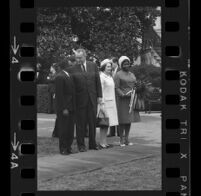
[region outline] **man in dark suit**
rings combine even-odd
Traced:
[[[49,75],[49,79],[47,80],[49,87],[49,91],[51,95],[52,102],[51,104],[53,108],[53,109],[52,113],[56,113],[56,109],[55,96],[55,81],[56,75],[60,72],[60,68],[57,65],[57,63],[55,63],[51,66],[50,70],[51,74]],[[57,118],[56,116],[54,129],[52,133],[52,137],[58,137],[58,125]]]
[[[72,55],[68,57],[68,62],[69,66],[75,66],[77,62],[76,63],[76,59],[74,55]],[[86,126],[85,133],[85,137],[88,137],[89,135],[88,126]]]
[[[73,142],[74,134],[74,122],[75,104],[74,100],[75,98],[73,80],[69,73],[67,72],[68,66],[68,61],[64,60],[57,64],[61,69],[61,70],[57,75],[55,79],[55,88],[56,102],[57,120],[58,124],[59,140],[59,145],[60,153],[63,155],[67,155],[71,153],[72,153],[71,146]]]
[[[77,64],[69,69],[69,71],[72,75],[74,81],[76,98],[76,135],[78,147],[79,151],[82,152],[86,151],[85,141],[84,140],[86,127],[88,124],[89,132],[89,149],[99,150],[97,146],[95,136],[96,138],[96,120],[97,108],[97,104],[102,102],[102,91],[100,79],[98,71],[96,64],[92,62],[86,61],[86,53],[84,49],[78,49],[75,53]]]

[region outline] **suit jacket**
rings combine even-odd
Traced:
[[[52,94],[56,93],[55,92],[55,82],[56,74],[52,75],[51,75],[50,79],[47,80],[48,86],[48,91]]]
[[[69,68],[69,70],[68,70],[71,74],[72,75],[75,87],[76,103],[76,107],[77,109],[86,107],[88,102],[88,99],[90,99],[93,106],[96,110],[97,104],[97,99],[98,97],[102,97],[102,90],[101,85],[100,78],[97,66],[95,63],[88,61],[86,63],[86,67],[87,71],[85,73],[81,68],[81,66],[77,64],[74,66]]]
[[[74,111],[75,109],[75,103],[74,99],[75,99],[74,89],[73,80],[71,76],[70,77],[66,75],[67,74],[63,71],[62,71],[58,73],[55,79],[55,88],[56,102],[56,106],[57,112],[60,112],[64,110],[64,109],[68,109],[70,111]]]

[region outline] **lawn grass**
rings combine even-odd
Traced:
[[[161,157],[150,157],[152,158],[141,159],[122,164],[110,166],[90,172],[84,173],[77,175],[68,176],[64,176],[56,178],[46,181],[38,181],[38,189],[41,190],[161,190]]]
[[[161,190],[161,156],[156,156],[149,158],[136,160],[126,163],[114,165],[107,166],[97,170],[79,174],[75,175],[66,176],[62,176],[53,179],[43,180],[38,179],[38,189],[41,190]],[[59,153],[58,142],[58,138],[52,138],[38,137],[38,158],[46,156],[53,156]],[[117,137],[108,138],[109,143],[117,142],[120,139]],[[77,147],[76,140],[74,140],[72,147],[74,153],[78,152]],[[88,143],[88,138],[84,138],[87,145]],[[139,143],[143,143],[140,140]]]
[[[74,175],[62,176],[46,180],[38,179],[38,189],[41,190],[161,190],[161,155],[155,156],[144,159],[133,160],[129,162],[115,165],[104,165],[106,166],[89,172]],[[37,137],[37,152],[38,158],[57,155],[59,154],[59,145],[58,138],[42,137]],[[138,133],[137,137],[132,137],[131,140],[133,143],[149,147],[149,145],[156,144],[155,140],[150,139],[146,140]],[[146,125],[154,121],[158,122],[159,119],[155,117],[146,116],[142,118],[144,123],[142,128],[139,123],[132,132],[136,129],[149,130]],[[120,137],[111,137],[107,139],[109,144],[118,143]],[[73,153],[78,153],[77,146],[76,139],[75,139],[72,146]],[[88,149],[88,138],[85,138],[85,144]],[[97,138],[97,144],[99,141],[99,135]],[[157,147],[161,148],[161,146],[157,143]],[[45,125],[48,127],[46,121]]]
[[[38,137],[37,140],[37,152],[38,158],[46,156],[50,156],[61,153],[59,151],[59,139],[57,138]],[[76,140],[74,140],[72,145],[72,149],[73,153],[77,153],[78,152],[77,147]]]
[[[37,137],[37,152],[38,158],[46,156],[51,156],[57,154],[59,154],[59,142],[58,138]],[[108,143],[114,145],[115,141],[116,142],[116,146],[119,140],[119,137],[110,137],[112,138],[108,138]],[[73,143],[71,147],[72,147],[72,151],[73,153],[77,153],[78,151],[76,139],[74,139]],[[88,150],[88,138],[85,138],[86,149]],[[98,145],[98,140],[97,143]]]

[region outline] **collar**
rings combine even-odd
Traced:
[[[112,76],[110,75],[105,74],[107,73],[101,72],[105,77],[112,78]]]
[[[83,64],[86,68],[86,60]]]
[[[64,70],[62,71],[69,77],[70,77],[68,72]]]
[[[85,70],[87,71],[87,66],[86,61],[82,64],[85,66]]]

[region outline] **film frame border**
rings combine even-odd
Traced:
[[[137,1],[131,5],[136,6],[161,6],[162,12],[161,20],[162,22],[162,70],[162,103],[163,107],[162,114],[162,191],[142,191],[138,192],[134,191],[137,195],[147,195],[151,194],[172,196],[175,195],[189,195],[190,191],[190,173],[189,169],[190,159],[190,121],[190,107],[190,99],[189,92],[190,86],[188,61],[189,57],[188,28],[188,21],[183,19],[188,17],[188,1],[180,0],[167,0],[151,2],[146,0],[142,2]],[[11,195],[19,194],[24,196],[29,195],[42,195],[47,193],[41,191],[37,191],[37,154],[35,149],[37,145],[36,120],[36,102],[34,98],[36,93],[35,77],[36,63],[36,31],[33,24],[36,24],[36,10],[42,2],[42,5],[51,6],[66,4],[66,1],[49,1],[49,5],[44,1],[33,0],[28,3],[24,0],[11,1],[10,16],[10,32],[10,43],[11,49],[10,62],[10,72],[12,89],[11,100],[11,157],[11,186]],[[178,23],[179,29],[172,31],[167,29],[167,23]],[[21,24],[29,24],[29,32],[25,32],[26,27]],[[19,106],[23,102],[33,103]],[[56,194],[65,195],[60,190]],[[53,195],[55,192],[47,192],[48,195]],[[181,96],[183,96],[182,105],[181,104]],[[180,97],[180,101],[178,103],[178,96]],[[31,97],[31,100],[26,96]]]

